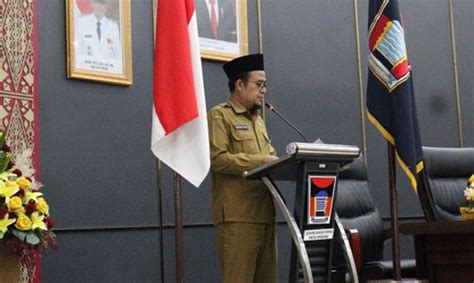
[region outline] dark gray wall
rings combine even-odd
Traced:
[[[462,113],[462,125],[464,146],[474,147],[474,135],[472,134],[474,131],[474,112],[472,108],[474,104],[474,94],[473,96],[474,82],[473,77],[474,55],[472,51],[472,42],[474,42],[474,30],[470,28],[474,23],[474,17],[471,16],[474,14],[474,4],[467,0],[460,1],[458,0],[453,2],[453,10],[455,31],[458,71],[459,79],[460,101]]]
[[[152,34],[152,0],[132,0],[133,63],[134,83],[130,88],[66,79],[65,9],[63,1],[38,1],[39,23],[39,77],[40,171],[45,193],[55,220],[59,250],[43,258],[43,282],[158,282],[161,278],[158,215],[157,164],[150,150],[153,39]],[[263,50],[265,54],[267,75],[270,85],[267,99],[300,128],[312,140],[319,138],[328,143],[354,144],[363,148],[363,140],[367,143],[367,159],[373,196],[384,218],[389,219],[389,205],[387,185],[386,143],[365,117],[365,110],[360,105],[358,54],[361,60],[362,88],[365,92],[366,71],[367,0],[358,0],[356,14],[353,0],[262,0]],[[412,66],[422,140],[424,145],[439,146],[459,146],[461,139],[458,132],[457,101],[448,0],[400,0],[405,27],[408,52]],[[220,278],[215,249],[215,235],[211,224],[210,183],[208,178],[198,190],[184,182],[183,194],[185,282],[219,282]],[[473,146],[474,121],[471,69],[474,58],[472,54],[474,1],[466,0],[453,0],[453,8],[459,91],[464,146]],[[161,170],[163,193],[164,249],[164,275],[166,283],[174,281],[174,212],[171,171],[164,164]],[[208,108],[225,100],[228,94],[221,62],[203,61],[203,67]],[[402,172],[398,169],[399,203],[402,221],[423,220],[417,197]],[[302,139],[271,113],[266,113],[268,129],[277,151],[283,154],[287,143]],[[287,281],[290,243],[287,226],[281,223],[278,228],[279,239],[280,281]],[[248,1],[250,53],[258,52],[257,14],[255,1]],[[402,257],[413,257],[411,240],[402,238]],[[293,184],[283,183],[283,193],[290,204],[293,197]],[[361,51],[357,54],[356,41],[359,35]],[[360,26],[356,33],[355,14]],[[391,257],[388,243],[386,257]]]

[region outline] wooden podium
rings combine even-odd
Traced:
[[[293,242],[291,253],[289,282],[297,282],[304,278],[305,282],[330,282],[330,268],[332,260],[333,238],[335,227],[339,228],[343,240],[350,273],[353,278],[357,278],[353,257],[342,227],[337,221],[337,216],[335,212],[335,203],[337,188],[337,181],[339,172],[344,165],[353,161],[361,153],[357,146],[316,143],[290,143],[287,147],[287,155],[243,174],[246,179],[261,179],[266,185],[271,193],[275,203],[280,209],[289,227]],[[274,181],[296,181],[294,217],[289,211]]]
[[[470,283],[474,282],[474,221],[436,221],[424,223],[408,223],[400,225],[400,233],[414,236],[417,270],[417,279],[427,279],[433,283],[453,282],[460,283],[468,282]]]

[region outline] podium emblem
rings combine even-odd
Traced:
[[[335,190],[336,180],[336,176],[308,175],[308,203],[307,224],[329,224],[331,219],[333,203],[333,195]]]

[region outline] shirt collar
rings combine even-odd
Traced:
[[[247,109],[239,103],[236,99],[231,96],[230,96],[228,100],[229,105],[230,104],[234,111],[235,112],[239,114],[247,112]]]
[[[94,14],[92,14],[92,16],[96,23],[97,22],[101,23],[101,25],[103,25],[105,21],[106,17],[104,16],[99,20],[98,21]]]
[[[234,98],[231,96],[230,96],[227,102],[230,104],[235,113],[239,114],[243,114],[248,113],[249,116],[250,114],[250,117],[258,116],[260,114],[260,110],[258,110],[253,113],[251,113],[242,105]]]

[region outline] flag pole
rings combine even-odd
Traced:
[[[157,169],[157,178],[158,200],[159,222],[159,246],[160,250],[159,254],[160,268],[160,274],[161,282],[164,282],[164,255],[163,232],[163,218],[162,195],[162,187],[161,166],[161,162],[157,157],[156,161]],[[157,2],[153,1],[152,7],[153,15],[153,43],[155,49],[156,37],[156,22],[157,6]]]
[[[176,269],[176,283],[180,283],[184,282],[183,273],[183,238],[182,215],[182,205],[181,176],[177,172],[173,172],[174,186],[175,215],[175,257]]]
[[[156,157],[173,170],[175,218],[175,252],[176,282],[183,283],[183,232],[182,209],[182,178],[186,179],[197,188],[209,172],[210,160],[205,100],[196,16],[193,0],[183,0],[163,1],[159,0],[157,4],[156,21],[156,43],[154,63],[154,77],[152,139],[151,148]],[[183,81],[178,79],[181,77],[189,78]],[[171,109],[169,105],[175,105]],[[182,172],[181,176],[176,172]]]
[[[160,271],[161,282],[164,282],[164,257],[163,230],[163,217],[162,196],[162,186],[161,167],[161,163],[159,159],[155,159],[157,160],[157,178],[158,196],[158,200],[159,222],[159,243],[160,251],[159,255],[160,267],[161,273]]]
[[[389,142],[387,142],[388,165],[389,177],[390,204],[391,212],[392,243],[392,249],[393,271],[393,279],[397,281],[401,280],[400,251],[399,233],[398,212],[397,189],[396,184],[395,150],[394,146]]]

